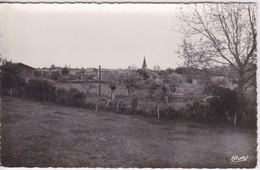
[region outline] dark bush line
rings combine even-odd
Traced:
[[[66,90],[63,88],[56,88],[53,82],[42,78],[36,78],[25,81],[20,81],[19,85],[13,91],[13,96],[31,98],[43,102],[48,101],[67,106],[78,107],[101,111],[112,111],[121,114],[134,114],[149,117],[158,117],[157,108],[152,108],[149,112],[144,108],[138,108],[138,102],[146,98],[136,95],[131,95],[127,96],[131,102],[127,104],[122,102],[118,97],[125,99],[126,96],[119,96],[108,104],[108,97],[104,96],[98,96],[95,94],[87,94],[75,88],[71,88],[70,90]],[[214,98],[206,105],[196,101],[189,105],[187,105],[185,109],[176,110],[170,106],[165,106],[166,104],[161,101],[160,105],[160,118],[167,119],[185,119],[211,123],[212,122],[227,123],[232,124],[232,119],[234,116],[236,105],[235,101],[236,97],[235,92],[229,89],[214,87],[207,88],[210,93],[218,97]],[[255,128],[256,126],[256,109],[254,106],[250,106],[244,111],[247,116],[244,125]],[[8,89],[2,88],[2,95],[8,95]],[[150,103],[149,107],[153,104]]]

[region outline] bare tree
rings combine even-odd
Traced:
[[[181,29],[185,35],[185,39],[180,47],[179,53],[185,60],[187,65],[199,68],[205,68],[217,65],[230,67],[233,72],[232,76],[237,83],[238,101],[240,103],[242,102],[244,93],[249,84],[256,84],[251,82],[256,78],[256,61],[257,43],[256,39],[257,35],[256,20],[256,5],[253,3],[211,3],[209,4],[205,3],[203,4],[194,4],[187,7],[180,17],[182,25]]]
[[[128,70],[127,72],[121,73],[118,77],[119,82],[120,82],[124,83],[128,91],[128,94],[133,94],[135,89],[137,85],[138,80],[140,80],[139,74],[137,73],[133,70]]]

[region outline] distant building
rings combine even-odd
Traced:
[[[147,68],[145,57],[144,58],[142,67],[145,71]]]
[[[26,65],[22,63],[16,63],[15,66],[16,67],[18,71],[20,76],[25,79],[32,78],[34,77],[33,73],[36,69],[30,66]]]
[[[61,76],[61,68],[43,68],[41,69],[41,68],[33,71],[34,77],[41,77],[49,79],[56,78]]]

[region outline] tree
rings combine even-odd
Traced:
[[[134,65],[130,66],[128,66],[128,70],[131,70],[132,71],[137,69],[138,68]]]
[[[114,91],[116,90],[117,86],[116,86],[118,79],[118,73],[115,69],[114,71],[107,71],[103,74],[103,78],[105,79],[109,86],[111,90],[111,99],[114,100]]]
[[[61,72],[63,76],[67,76],[69,71],[67,67],[63,67],[65,68],[62,68]]]
[[[9,93],[12,98],[13,94],[13,89],[16,88],[20,87],[24,85],[24,81],[23,80],[20,76],[19,74],[19,70],[17,68],[15,64],[10,61],[4,60],[6,59],[1,59],[1,63],[2,62],[0,67],[1,71],[1,85],[3,89],[5,89],[9,90]]]
[[[139,74],[140,78],[141,76],[143,80],[146,80],[150,78],[150,76],[147,71],[147,70],[142,69],[138,69],[135,71]]]
[[[92,89],[96,89],[96,87],[94,83],[92,82],[94,81],[89,80],[91,81],[86,81],[85,83],[81,83],[82,87],[87,90],[86,91],[86,92],[88,96],[91,96],[91,91]]]
[[[50,67],[50,69],[55,69],[56,67],[53,63]]]
[[[152,68],[156,71],[160,71],[161,69],[159,65],[156,65]]]
[[[186,37],[180,47],[179,53],[185,60],[187,65],[196,67],[197,68],[208,68],[214,66],[225,66],[230,68],[234,72],[231,75],[235,80],[237,84],[237,97],[238,103],[243,103],[243,100],[245,89],[249,84],[253,84],[252,82],[256,76],[256,61],[257,43],[256,38],[257,34],[256,25],[256,5],[253,3],[226,3],[224,4],[218,3],[212,4],[193,4],[189,12],[183,13],[180,17],[183,28],[181,28]],[[239,107],[238,110],[242,110]]]
[[[175,69],[175,71],[177,74],[181,74],[181,76],[184,72],[184,69],[186,68],[180,67],[179,67]]]
[[[155,93],[155,91],[162,85],[160,83],[155,81],[155,80],[151,78],[152,79],[148,79],[147,83],[147,85],[148,83],[147,88],[149,92],[149,97],[152,98],[154,97]]]
[[[183,80],[182,76],[176,73],[173,73],[171,74],[166,77],[165,77],[164,81],[164,85],[170,89],[174,94],[175,91],[177,86],[178,87],[183,81]]]
[[[118,77],[119,82],[123,82],[125,85],[128,91],[128,94],[133,94],[134,91],[137,85],[137,83],[140,78],[139,79],[139,74],[137,73],[133,70],[128,70],[127,72],[123,73],[121,73]]]
[[[31,95],[31,97],[38,98],[36,99],[43,100],[45,103],[48,100],[54,100],[55,92],[56,87],[55,86],[51,81],[46,80],[42,78],[36,78],[34,79],[29,79],[26,87],[27,91],[27,95]]]

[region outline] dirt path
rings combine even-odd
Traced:
[[[154,118],[147,118],[134,115],[124,115],[106,112],[96,112],[77,108],[60,106],[49,103],[45,104],[23,99],[15,98],[2,98],[1,122],[2,124],[1,134],[2,138],[1,153],[1,161],[3,166],[14,167],[113,167],[198,167],[255,167],[256,163],[256,135],[254,131],[224,126],[220,127],[187,121],[183,122],[176,120],[158,120]],[[238,163],[231,163],[231,157],[236,155],[241,156],[249,156],[246,161]]]

